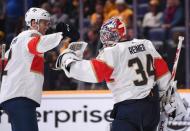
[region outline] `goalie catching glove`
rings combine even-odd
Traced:
[[[60,70],[62,69],[64,70],[66,75],[69,77],[70,65],[74,62],[82,59],[80,59],[80,58],[76,56],[76,55],[72,50],[68,49],[67,49],[59,55],[57,59],[55,67],[56,67],[56,70]]]
[[[83,54],[87,45],[87,43],[85,42],[73,42],[71,43],[70,43],[67,49],[63,50],[63,51],[58,57],[56,63],[56,69],[59,70],[63,69],[64,70],[66,75],[69,77],[69,73],[71,64],[75,62],[76,61],[82,60],[83,56]]]

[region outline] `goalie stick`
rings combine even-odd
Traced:
[[[170,99],[171,95],[173,89],[171,89],[175,87],[173,86],[171,86],[174,82],[175,77],[177,69],[178,62],[181,50],[183,39],[184,41],[184,37],[180,36],[179,35],[178,40],[179,40],[176,52],[176,57],[175,55],[174,63],[172,71],[172,73],[171,77],[168,91],[168,95],[166,99],[166,103],[168,103]],[[168,117],[168,116],[164,110],[162,112],[161,110],[160,121],[158,125],[158,131],[167,131]],[[176,90],[175,88],[174,90]]]
[[[174,81],[177,69],[177,67],[178,63],[181,50],[183,39],[184,41],[184,37],[180,36],[179,35],[178,40],[179,40],[176,52],[176,57],[175,55],[174,63],[172,71],[170,83],[173,83]],[[169,102],[171,95],[171,93],[172,89],[167,89],[169,90],[167,100],[166,102]],[[174,87],[172,86],[168,87],[170,88]]]

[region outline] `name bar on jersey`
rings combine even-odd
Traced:
[[[140,52],[145,51],[145,46],[142,44],[138,44],[140,45],[136,45],[134,46],[128,47],[130,54],[132,54]]]

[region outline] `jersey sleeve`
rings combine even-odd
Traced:
[[[36,55],[37,54],[41,54],[48,51],[49,50],[50,50],[57,46],[60,42],[62,38],[62,33],[60,32],[61,33],[56,33],[48,35],[44,35],[44,36],[37,35],[30,37],[30,38],[27,43],[28,43],[27,46],[28,51],[31,53]]]
[[[111,82],[113,79],[112,80],[111,76],[114,70],[113,58],[111,52],[108,51],[106,52],[107,51],[100,53],[98,57],[95,59],[87,60],[77,61],[72,64],[70,70],[70,77],[72,77],[78,80],[88,82],[96,83],[101,82],[105,80],[107,82]],[[109,53],[109,57],[108,55]]]
[[[166,90],[167,92],[167,90],[169,86],[168,87],[171,78],[171,74],[168,68],[168,66],[164,59],[161,56],[156,50],[152,43],[153,42],[151,42],[147,40],[148,46],[148,47],[150,50],[151,54],[153,57],[153,64],[155,75],[156,81],[159,87],[159,91],[162,95]]]

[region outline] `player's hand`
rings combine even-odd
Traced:
[[[71,63],[76,62],[74,61],[82,60],[76,56],[75,52],[74,52],[71,50],[67,48],[68,49],[66,49],[58,56],[55,67],[57,71],[58,70],[62,70],[61,69],[65,71],[66,75],[68,74],[70,67]]]
[[[62,32],[63,34],[63,39],[67,37],[69,37],[71,40],[71,42],[76,41],[78,41],[80,37],[80,35],[78,31],[76,30],[78,29],[76,29],[72,26],[68,24],[66,24],[62,22],[61,22],[57,24],[56,27],[56,31],[58,32]]]
[[[72,40],[69,38],[65,38],[67,39],[62,40],[61,44],[59,46],[59,51],[61,55],[63,52],[66,52],[64,51],[68,49],[72,51],[76,54],[76,56],[82,59],[83,58],[83,54],[88,44],[89,43],[83,42],[85,41],[70,42]]]
[[[76,55],[78,57],[81,59],[83,58],[83,55],[86,48],[88,44],[89,43],[87,43],[83,41],[78,41],[76,42],[72,42],[68,45],[68,49],[72,50]]]
[[[179,121],[183,119],[186,119],[187,117],[187,112],[188,102],[184,100],[186,99],[181,99],[181,98],[178,92],[174,92],[176,93],[172,94],[171,98],[168,104],[166,104],[164,110],[165,108],[166,115],[167,113],[171,121],[172,120]]]
[[[169,101],[164,107],[166,114],[170,115],[174,113],[176,110],[177,106],[177,102],[175,98],[175,95],[172,95]]]

